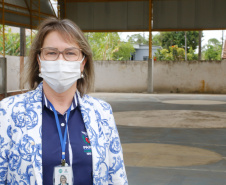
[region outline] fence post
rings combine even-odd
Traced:
[[[148,83],[147,92],[149,93],[153,93],[153,68],[154,64],[153,66],[152,51],[152,0],[149,0],[149,52],[148,67]]]
[[[4,97],[7,97],[7,61],[5,57],[0,57],[0,94],[4,94]]]

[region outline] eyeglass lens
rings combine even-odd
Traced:
[[[66,49],[62,52],[61,52],[57,49],[53,48],[43,48],[42,51],[42,55],[45,60],[50,60],[52,61],[57,60],[58,56],[59,58],[59,54],[62,53],[65,60],[70,61],[77,61],[79,58],[81,51],[79,49],[75,48],[70,48]]]

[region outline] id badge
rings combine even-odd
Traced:
[[[54,185],[62,185],[60,184],[67,185],[73,185],[73,174],[72,167],[70,166],[56,166],[54,169],[53,184]]]

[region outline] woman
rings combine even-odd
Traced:
[[[64,171],[69,173],[70,179],[66,179],[75,184],[83,185],[96,184],[100,185],[111,184],[128,184],[123,159],[121,146],[117,130],[110,105],[103,101],[86,95],[86,94],[92,87],[94,77],[92,55],[90,47],[79,27],[69,20],[59,20],[54,18],[50,18],[42,22],[39,27],[37,35],[32,44],[28,61],[28,67],[27,78],[31,88],[35,90],[20,95],[9,97],[0,102],[0,184],[29,184],[48,185],[53,184],[54,174],[60,173]]]
[[[60,177],[60,184],[58,185],[68,185],[66,176],[62,175]]]

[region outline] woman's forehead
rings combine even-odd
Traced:
[[[52,31],[50,32],[45,36],[42,47],[57,47],[58,49],[59,45],[61,47],[66,46],[64,47],[69,47],[74,46],[72,47],[80,48],[78,44],[76,39],[71,36],[67,34],[64,34],[60,32],[56,31]]]

